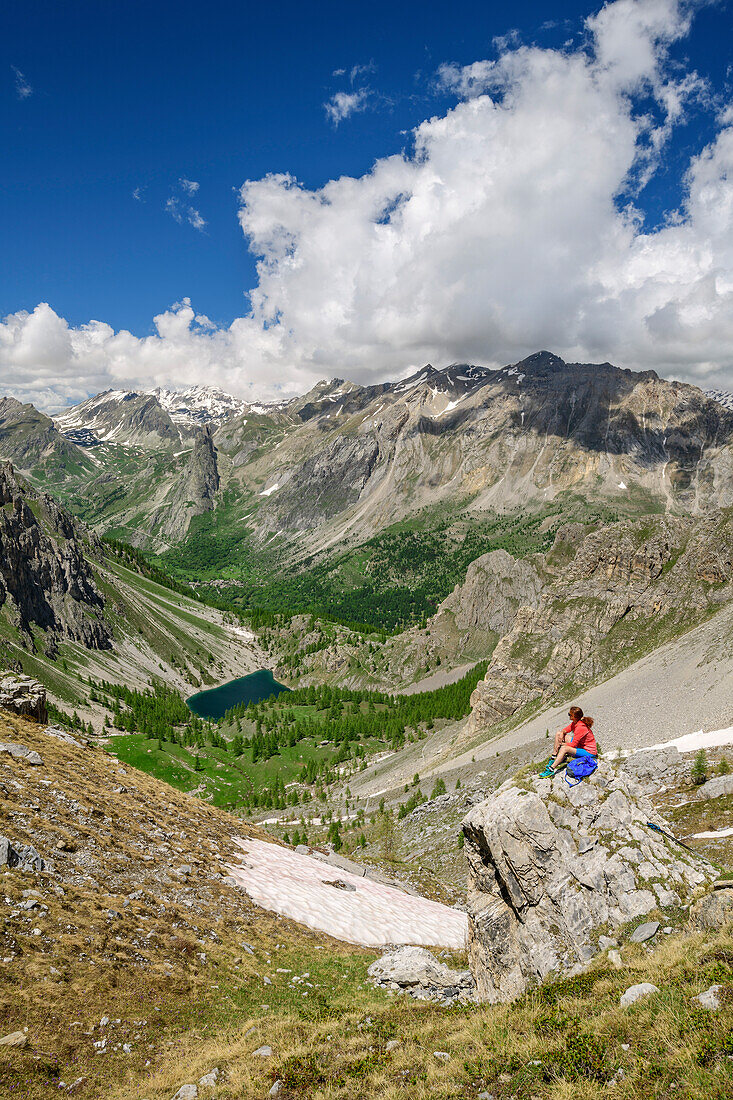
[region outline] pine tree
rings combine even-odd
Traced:
[[[708,765],[705,750],[701,748],[696,755],[691,772],[691,778],[696,785],[700,785],[706,782],[707,777]]]

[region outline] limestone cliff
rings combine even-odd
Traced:
[[[148,531],[166,540],[177,541],[186,533],[193,517],[214,510],[216,495],[220,485],[217,456],[210,429],[206,427],[196,432],[194,445],[183,469],[166,493],[164,498],[150,518]]]
[[[111,637],[103,616],[104,602],[84,553],[83,538],[99,547],[96,536],[89,534],[46,494],[33,495],[14,473],[10,463],[0,466],[0,613],[8,618],[28,648],[35,648],[34,627],[46,631],[46,649],[54,651],[59,639],[64,638],[80,642],[88,648],[104,649],[111,645]]]

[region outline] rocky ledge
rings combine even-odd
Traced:
[[[21,674],[0,674],[0,708],[33,720],[40,723],[45,724],[48,720],[45,688],[36,680]]]
[[[490,797],[473,808],[462,823],[468,864],[469,961],[480,999],[491,1002],[509,1001],[555,972],[570,974],[582,968],[600,949],[599,938],[610,932],[616,934],[629,922],[654,911],[686,905],[717,874],[708,862],[649,828],[648,822],[669,829],[635,780],[604,761],[596,774],[572,789],[560,777],[544,780],[534,776],[507,781]]]

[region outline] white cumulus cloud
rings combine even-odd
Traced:
[[[362,111],[366,108],[369,94],[367,89],[361,88],[354,92],[337,92],[323,105],[329,119],[336,125],[355,113]]]
[[[324,375],[345,375],[366,383],[396,375],[427,361],[437,364],[459,360],[501,365],[545,347],[572,360],[605,360],[707,384],[733,387],[733,106],[718,112],[714,137],[687,165],[681,204],[656,227],[646,227],[637,207],[639,191],[664,162],[670,135],[705,89],[700,76],[668,61],[669,46],[688,32],[691,8],[678,0],[615,0],[588,20],[582,45],[557,50],[509,44],[493,59],[442,67],[438,79],[458,97],[452,109],[417,126],[410,150],[378,160],[364,176],[336,178],[311,191],[287,173],[247,181],[241,189],[240,223],[259,266],[249,314],[223,329],[202,325],[187,302],[156,317],[156,335],[139,339],[98,322],[73,330],[47,306],[8,318],[0,330],[0,384],[50,405],[106,385],[175,384],[206,379],[245,397],[297,392]]]

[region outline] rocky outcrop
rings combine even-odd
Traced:
[[[49,865],[33,846],[16,843],[14,845],[6,836],[0,836],[0,867],[6,867],[38,872],[49,869]]]
[[[24,675],[2,675],[0,682],[0,708],[44,724],[48,720],[45,688],[36,680]]]
[[[608,929],[621,929],[626,923],[652,911],[682,904],[716,875],[709,863],[668,841],[648,828],[646,822],[663,823],[638,785],[628,776],[614,771],[604,762],[594,776],[571,789],[561,778],[508,781],[495,794],[472,809],[462,823],[468,864],[469,961],[480,998],[492,1002],[511,1000],[555,972],[571,973],[584,966],[597,953],[598,934]]]
[[[46,632],[45,649],[53,655],[59,638],[71,639],[91,648],[102,649],[111,647],[111,637],[103,616],[104,602],[84,553],[81,527],[47,494],[33,495],[16,477],[9,463],[0,468],[0,606],[10,610],[11,620],[29,647],[35,648],[33,629],[37,627]],[[96,536],[88,536],[88,543],[97,545]]]
[[[181,472],[165,496],[164,500],[151,516],[149,528],[167,540],[178,541],[185,535],[194,516],[210,512],[214,509],[220,482],[216,450],[209,426],[197,431],[193,448]]]
[[[437,628],[442,615],[452,616],[455,628],[462,633],[472,633],[479,629],[492,631],[501,636],[512,627],[520,607],[539,607],[544,583],[535,564],[528,559],[515,559],[505,550],[497,550],[481,556],[469,565],[465,582],[455,588],[453,593],[444,600],[432,622]]]

